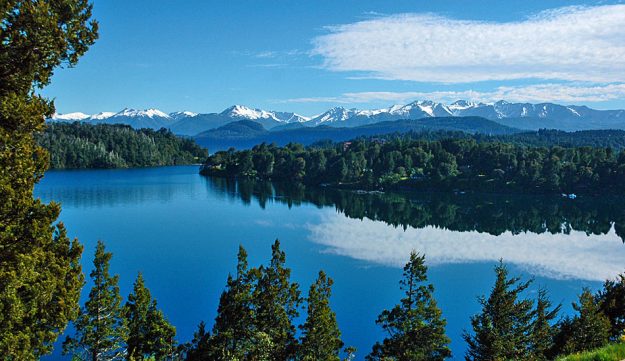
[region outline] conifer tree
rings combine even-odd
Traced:
[[[128,300],[124,308],[128,331],[127,346],[127,360],[141,360],[152,357],[159,359],[167,355],[171,355],[174,350],[174,340],[176,329],[165,318],[161,310],[157,309],[157,302],[152,297],[149,290],[145,286],[143,277],[140,272],[134,284],[133,292],[128,296]]]
[[[195,331],[193,339],[191,343],[186,345],[186,361],[201,361],[210,359],[209,341],[210,337],[210,333],[206,329],[206,325],[204,321],[201,321],[196,332]]]
[[[612,340],[616,340],[625,334],[625,274],[621,274],[614,280],[607,280],[604,284],[603,288],[596,297],[603,313],[609,318],[611,325],[610,335]]]
[[[531,341],[530,348],[533,360],[547,360],[551,358],[550,356],[554,345],[555,329],[551,323],[557,316],[561,308],[561,304],[552,309],[552,304],[548,298],[547,293],[545,289],[539,289],[538,296],[534,313],[534,319],[531,332]]]
[[[295,328],[293,321],[299,314],[298,310],[301,300],[298,284],[290,282],[290,269],[285,267],[286,256],[284,252],[280,250],[280,243],[277,239],[272,246],[272,256],[269,267],[260,266],[259,277],[253,296],[256,329],[259,335],[266,335],[274,346],[271,350],[271,360],[288,360],[295,356],[297,348],[297,341],[295,337]]]
[[[94,284],[90,292],[89,297],[74,324],[75,328],[75,335],[66,339],[63,345],[65,355],[72,353],[76,359],[94,361],[118,360],[126,353],[125,346],[125,341],[127,333],[119,291],[117,275],[113,276],[109,274],[109,265],[112,254],[105,251],[105,244],[98,240],[94,261],[94,268],[90,275]]]
[[[307,300],[307,317],[305,322],[300,328],[302,332],[301,343],[299,354],[299,359],[303,360],[332,361],[340,361],[339,353],[343,345],[335,314],[330,307],[329,300],[331,293],[332,279],[326,276],[327,275],[321,270],[315,283],[311,285]]]
[[[395,360],[400,361],[423,360],[443,360],[452,355],[448,345],[450,341],[445,332],[446,322],[433,296],[434,286],[427,283],[427,267],[425,263],[425,257],[413,251],[408,262],[404,268],[403,278],[400,282],[400,287],[406,296],[401,299],[400,303],[390,310],[384,310],[379,316],[376,322],[385,330],[388,336],[383,342],[375,344],[371,354],[367,356],[367,360]]]
[[[62,64],[73,66],[97,37],[97,24],[91,20],[91,6],[87,0],[5,0],[0,3],[0,251],[0,355],[6,359],[21,360],[34,360],[51,352],[53,343],[79,311],[78,302],[83,281],[79,260],[83,248],[76,242],[69,240],[61,223],[56,226],[60,207],[54,203],[46,205],[33,197],[34,186],[42,177],[48,165],[48,154],[35,143],[34,134],[43,130],[45,126],[44,119],[54,113],[54,103],[39,95],[38,90],[49,84],[54,70]]]
[[[573,308],[578,314],[570,320],[564,321],[564,325],[561,329],[560,339],[564,340],[564,345],[560,352],[565,354],[589,350],[601,347],[608,343],[611,328],[609,319],[601,310],[592,294],[588,289],[584,289],[579,298],[578,303],[573,303]]]
[[[249,352],[254,340],[255,331],[252,304],[253,283],[256,277],[254,269],[248,270],[247,253],[241,245],[239,248],[236,277],[228,276],[226,290],[221,294],[217,315],[213,329],[213,334],[210,340],[211,357],[215,360],[227,360],[235,357],[241,359]]]
[[[530,351],[533,313],[533,302],[526,299],[520,299],[520,294],[529,287],[531,281],[523,282],[517,277],[509,278],[507,268],[501,263],[495,267],[496,281],[488,298],[480,297],[479,301],[482,306],[482,312],[470,318],[473,330],[473,335],[465,331],[464,338],[468,345],[468,349],[465,356],[466,360],[525,360],[531,357]]]

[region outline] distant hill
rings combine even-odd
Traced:
[[[37,136],[38,143],[49,151],[50,157],[50,167],[54,169],[71,168],[122,168],[190,164],[203,162],[208,155],[207,151],[199,146],[191,139],[177,136],[167,129],[156,130],[146,129],[136,130],[127,125],[99,124],[95,125],[77,122],[73,123],[63,123],[49,124],[45,131]]]
[[[505,126],[484,118],[476,117],[444,117],[440,118],[426,118],[415,120],[406,119],[402,120],[381,122],[357,127],[334,127],[323,125],[312,127],[297,126],[293,129],[286,128],[281,130],[267,130],[256,122],[245,120],[233,123],[201,133],[194,137],[197,143],[208,148],[211,152],[232,147],[240,149],[250,148],[258,143],[275,143],[279,145],[284,145],[290,142],[308,145],[320,140],[343,141],[363,136],[370,136],[394,133],[402,133],[418,131],[427,131],[446,130],[495,135],[512,134],[520,132],[520,130]]]

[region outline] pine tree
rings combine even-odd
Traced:
[[[546,290],[540,288],[538,295],[531,332],[531,341],[530,348],[533,360],[546,360],[551,359],[550,355],[554,346],[555,329],[551,323],[557,316],[561,308],[561,304],[552,309],[552,305],[549,299],[548,299]]]
[[[562,328],[564,335],[560,336],[566,340],[560,353],[574,353],[601,347],[608,343],[611,327],[609,319],[600,309],[595,299],[592,294],[588,289],[584,289],[579,298],[578,303],[573,303],[573,309],[579,313],[573,319],[569,321],[568,327]]]
[[[198,326],[198,328],[194,335],[193,339],[191,343],[186,345],[186,361],[201,361],[210,359],[209,341],[210,337],[210,333],[206,329],[206,324],[202,321]]]
[[[331,293],[332,279],[327,277],[321,270],[315,283],[311,285],[307,300],[307,317],[305,322],[300,328],[302,332],[301,343],[299,354],[299,359],[303,360],[328,361],[340,361],[339,353],[343,345],[335,314],[330,307],[329,300]]]
[[[470,318],[473,330],[473,336],[465,331],[464,338],[468,345],[468,349],[465,356],[466,360],[528,360],[531,356],[530,352],[533,312],[533,302],[526,299],[520,299],[520,293],[527,289],[532,281],[520,283],[519,277],[508,278],[508,271],[501,261],[495,268],[496,276],[496,282],[488,298],[480,297],[479,301],[482,306],[482,312]]]
[[[74,324],[75,328],[75,337],[67,337],[63,345],[65,354],[72,354],[82,360],[100,361],[113,360],[119,360],[125,353],[126,328],[118,285],[118,275],[113,276],[109,275],[109,265],[112,254],[105,251],[104,242],[98,241],[94,261],[94,268],[90,275],[94,283],[84,307]]]
[[[255,335],[252,302],[253,282],[256,278],[255,270],[248,270],[247,253],[241,245],[239,249],[236,277],[228,276],[226,290],[221,294],[217,315],[213,329],[213,335],[209,340],[212,360],[229,360],[235,357],[241,359],[249,352],[250,347],[254,342]]]
[[[298,309],[301,302],[300,292],[297,283],[290,283],[290,269],[285,268],[286,257],[284,252],[280,250],[280,243],[277,239],[272,246],[272,257],[269,267],[260,266],[259,277],[254,293],[255,322],[258,335],[266,335],[273,346],[270,357],[274,360],[287,360],[294,357],[297,349],[297,341],[295,337],[295,327],[292,322],[299,314]]]
[[[79,260],[83,249],[77,242],[68,239],[62,224],[55,225],[61,208],[55,203],[46,205],[33,198],[34,185],[42,178],[48,165],[48,154],[35,143],[34,134],[42,131],[45,126],[44,119],[54,113],[54,104],[40,96],[38,90],[49,84],[54,70],[63,63],[72,67],[97,38],[97,24],[91,21],[91,5],[85,0],[50,0],[32,1],[4,0],[0,6],[0,187],[0,280],[0,355],[6,359],[33,360],[51,352],[53,343],[71,320],[77,316],[80,292],[83,282]]]
[[[371,354],[367,356],[367,360],[395,360],[400,361],[423,360],[443,360],[452,355],[448,345],[450,341],[445,332],[446,322],[433,296],[434,286],[427,283],[427,267],[425,263],[425,257],[413,251],[408,262],[404,268],[403,278],[400,282],[400,287],[406,296],[401,299],[400,303],[390,310],[384,310],[379,316],[376,322],[385,330],[388,336],[383,342],[375,344]]]
[[[124,308],[128,331],[127,346],[127,360],[141,360],[152,357],[159,359],[172,353],[174,349],[174,340],[176,329],[165,318],[162,312],[157,307],[157,302],[151,296],[150,291],[146,288],[142,274],[140,272],[134,284],[133,292],[128,296],[128,300]]]
[[[596,297],[603,313],[609,318],[611,325],[611,330],[610,334],[612,340],[616,340],[625,334],[625,274],[619,274],[616,280],[607,280],[604,284],[603,288]]]

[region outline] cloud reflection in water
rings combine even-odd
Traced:
[[[569,234],[531,233],[523,233],[516,235],[506,232],[499,236],[474,231],[470,232],[457,232],[430,226],[419,229],[408,227],[405,231],[378,221],[352,219],[329,210],[321,215],[321,223],[308,225],[310,233],[309,238],[314,242],[328,247],[327,252],[388,266],[403,267],[411,250],[424,253],[429,265],[455,264],[479,262],[496,262],[500,259],[520,267],[532,274],[557,279],[576,279],[592,281],[601,281],[613,277],[625,269],[625,245],[612,228],[606,235],[587,235],[583,232],[573,231]]]

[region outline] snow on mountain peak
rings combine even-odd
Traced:
[[[139,110],[128,108],[126,108],[121,111],[115,114],[114,116],[137,117],[145,117],[152,118],[156,117],[163,118],[170,118],[169,115],[159,110],[153,108],[144,110]]]
[[[188,117],[194,117],[200,114],[194,112],[188,111],[179,111],[177,112],[173,112],[169,114],[170,117],[177,120],[180,119]]]
[[[107,119],[115,115],[117,113],[113,112],[100,112],[89,117],[90,120],[100,120]]]
[[[245,106],[239,105],[233,105],[222,112],[221,114],[224,115],[237,118],[241,118],[253,120],[256,119],[260,119],[275,118],[275,115],[271,112],[266,111],[257,109],[253,109]]]
[[[84,113],[80,112],[74,112],[72,113],[60,114],[56,113],[53,115],[51,119],[55,120],[70,121],[79,121],[84,120],[90,117],[90,116]]]

